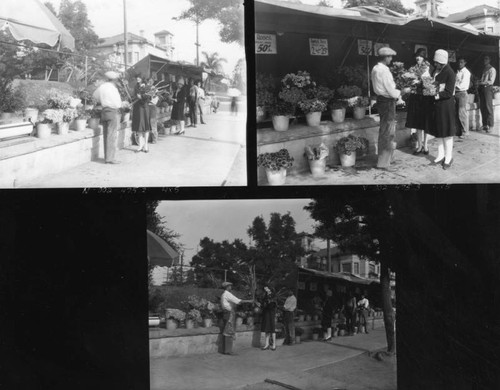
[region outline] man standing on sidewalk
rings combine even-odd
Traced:
[[[197,126],[198,92],[198,88],[194,83],[193,79],[189,79],[189,93],[188,98],[189,110],[189,114],[191,122],[190,126],[188,127],[192,127],[196,128]]]
[[[496,71],[494,67],[490,64],[491,59],[489,55],[484,56],[484,67],[481,79],[479,83],[480,111],[481,111],[482,121],[483,127],[481,128],[487,132],[494,126],[493,95],[493,85],[495,81],[496,77]]]
[[[283,311],[284,332],[285,336],[284,340],[283,345],[291,345],[295,343],[294,313],[297,305],[297,301],[291,289],[288,289],[287,294],[287,298],[284,304]]]
[[[378,50],[379,62],[374,67],[371,73],[371,78],[374,91],[377,96],[377,107],[380,117],[380,128],[378,140],[378,156],[377,169],[390,170],[390,165],[394,151],[396,147],[395,138],[395,131],[396,101],[402,94],[400,90],[396,89],[396,85],[389,67],[392,59],[397,53],[389,47],[383,47]],[[403,92],[409,93],[409,88]]]
[[[232,283],[228,282],[224,282],[221,287],[225,289],[221,297],[221,305],[224,313],[223,315],[224,323],[223,327],[222,338],[223,354],[233,355],[232,351],[233,341],[235,338],[235,323],[236,317],[235,310],[236,306],[242,303],[253,303],[253,300],[241,300],[235,296],[230,292],[232,288]]]
[[[367,298],[362,293],[361,298],[361,300],[359,301],[357,305],[360,313],[360,321],[359,325],[358,332],[360,332],[361,325],[365,327],[365,333],[369,334],[368,329],[368,312],[369,302]]]
[[[102,106],[101,121],[103,128],[104,155],[106,164],[119,164],[120,162],[115,159],[117,135],[117,128],[119,121],[119,110],[122,106],[122,101],[117,86],[117,81],[120,74],[110,71],[105,74],[107,81],[100,85],[93,94],[94,99]]]
[[[206,124],[203,119],[203,106],[201,100],[203,100],[203,105],[205,101],[205,92],[202,87],[202,83],[199,79],[195,84],[197,88],[197,101],[196,105],[199,112],[200,118],[200,123],[202,124]]]
[[[466,67],[466,59],[463,57],[458,57],[458,68],[456,76],[455,96],[457,115],[457,127],[462,130],[456,132],[459,134],[463,134],[458,138],[466,138],[469,134],[469,120],[467,106],[468,95],[467,92],[470,87],[471,75],[470,71]]]

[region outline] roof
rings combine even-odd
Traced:
[[[96,47],[103,47],[112,46],[116,44],[120,44],[124,43],[124,39],[123,34],[119,34],[111,37],[103,38],[102,37],[102,42]],[[146,43],[151,45],[154,46],[154,43],[139,35],[132,33],[128,32],[130,33],[127,33],[127,37],[130,42],[134,41]]]
[[[342,252],[341,251],[337,246],[332,245],[330,249],[330,252],[331,256],[334,256]],[[327,248],[323,248],[316,252],[314,255],[320,257],[327,257]]]
[[[313,275],[320,277],[332,279],[341,280],[357,284],[368,285],[374,283],[379,283],[379,281],[362,278],[351,273],[344,272],[334,273],[306,268],[300,268],[299,271],[304,271]]]
[[[160,31],[154,34],[155,36],[157,35],[161,35],[165,34],[170,35],[174,35],[174,34],[166,30],[161,30],[163,31]]]
[[[457,13],[451,14],[444,20],[455,23],[460,22],[465,22],[469,19],[473,17],[484,16],[484,10],[486,9],[489,14],[493,13],[494,14],[498,14],[500,11],[498,8],[483,4]]]

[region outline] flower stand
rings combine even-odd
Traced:
[[[308,127],[309,126],[319,126],[321,121],[321,112],[314,112],[306,114],[306,119]]]
[[[288,116],[284,116],[281,115],[277,116],[272,116],[273,128],[277,131],[287,131],[289,128],[289,123],[290,121]]]
[[[166,322],[166,326],[167,330],[173,330],[177,329],[177,322],[175,320],[171,319],[167,319]]]
[[[333,109],[331,112],[332,121],[336,123],[340,123],[344,122],[345,118],[346,110],[345,108],[340,108],[342,109]]]
[[[69,123],[67,122],[61,122],[57,123],[57,131],[59,135],[67,135],[69,132]]]
[[[275,171],[267,169],[266,170],[266,174],[269,185],[276,186],[285,184],[286,178],[286,169],[280,169],[279,171]]]
[[[325,172],[326,168],[326,158],[322,158],[324,159],[316,160],[308,160],[311,173],[313,177],[323,176]]]
[[[52,131],[51,126],[52,125],[48,124],[38,123],[36,129],[36,136],[39,138],[44,139],[50,137]]]
[[[354,119],[359,120],[364,118],[366,113],[366,107],[354,107],[353,111],[353,115]]]
[[[356,153],[355,151],[348,155],[341,153],[340,155],[340,159],[342,167],[351,167],[355,165],[356,161]]]

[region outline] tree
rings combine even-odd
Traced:
[[[201,0],[189,0],[191,7],[182,12],[180,16],[173,19],[178,20],[185,19],[190,20],[198,24],[209,19],[218,20],[220,27],[219,33],[222,42],[229,43],[235,42],[243,45],[243,39],[244,33],[243,24],[243,18],[244,12],[243,5],[243,1],[239,0],[215,0],[211,1]]]
[[[57,12],[54,6],[51,2],[47,1],[48,2],[44,2],[44,5],[51,11],[53,15],[57,17]]]
[[[246,91],[246,62],[244,58],[240,58],[242,59],[239,59],[234,68],[232,77],[233,83],[241,92]]]
[[[219,56],[219,53],[215,52],[211,53],[204,51],[202,53],[203,59],[200,65],[207,71],[208,75],[206,88],[210,91],[213,80],[219,79],[223,77],[224,72],[223,71],[223,67],[222,63],[227,63],[227,59]]]
[[[317,5],[319,6],[332,7],[334,6],[331,4],[331,0],[320,0]]]
[[[92,24],[88,16],[86,4],[79,0],[73,2],[69,0],[62,0],[61,2],[58,16],[61,21],[75,39],[75,51],[81,55],[85,55],[92,49],[99,44],[99,37],[95,32]]]
[[[410,14],[414,12],[414,10],[409,8],[404,7],[400,0],[344,0],[343,3],[344,8],[348,8],[362,6],[374,6],[383,7],[396,12],[404,14]]]

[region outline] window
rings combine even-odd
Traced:
[[[132,62],[132,54],[133,54],[132,52],[128,52],[127,55],[128,64],[130,65]]]
[[[486,32],[491,33],[495,32],[494,31],[494,28],[492,27],[487,27]]]
[[[352,264],[350,263],[343,263],[342,266],[342,272],[346,272],[351,273],[352,271]]]
[[[354,272],[352,273],[359,275],[360,271],[360,264],[356,262],[355,264],[354,262]]]
[[[372,273],[376,273],[376,268],[374,264],[369,264],[369,272]]]
[[[138,62],[139,62],[139,52],[135,52],[133,53],[134,55],[134,62],[133,62],[134,64]]]

